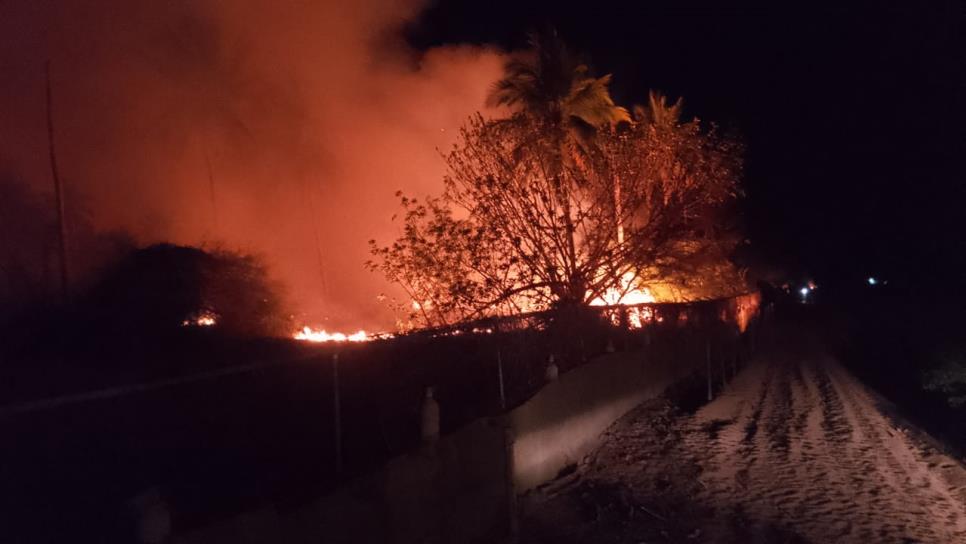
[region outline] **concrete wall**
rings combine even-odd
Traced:
[[[392,460],[377,473],[358,480],[332,494],[296,510],[282,513],[270,507],[250,512],[174,539],[179,544],[262,543],[352,543],[361,542],[428,543],[458,543],[491,542],[507,532],[509,520],[508,481],[512,478],[515,493],[524,492],[554,478],[563,468],[578,461],[595,447],[604,431],[615,421],[642,401],[660,395],[669,385],[702,367],[702,361],[650,360],[641,352],[607,354],[563,375],[501,419],[481,419],[431,445]],[[512,444],[506,440],[506,425],[511,428]]]
[[[644,400],[658,396],[671,384],[693,372],[700,364],[696,361],[690,363],[650,360],[642,352],[608,354],[562,375],[557,381],[547,385],[527,402],[510,413],[509,417],[515,438],[513,446],[513,473],[516,490],[519,494],[553,479],[563,468],[578,461],[598,444],[601,434],[614,422]]]
[[[456,544],[492,541],[506,533],[509,517],[507,508],[506,445],[504,426],[500,420],[481,419],[431,445],[396,458],[376,473],[352,482],[336,492],[292,511],[280,512],[270,505],[177,537],[173,541],[179,544],[318,543],[425,543]]]

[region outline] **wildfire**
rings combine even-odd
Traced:
[[[206,311],[197,314],[182,322],[182,326],[189,327],[187,326],[208,327],[213,326],[217,324],[217,315],[211,312]]]
[[[369,341],[373,338],[362,329],[354,333],[348,334],[338,332],[334,333],[329,333],[324,330],[314,329],[308,326],[304,326],[301,330],[293,334],[293,338],[297,340],[319,343],[328,342],[364,342]]]
[[[637,304],[652,303],[656,302],[655,298],[646,287],[632,287],[637,275],[632,272],[627,272],[621,277],[620,288],[614,287],[607,290],[604,294],[593,299],[589,304],[595,306],[633,305]]]
[[[656,299],[648,288],[635,285],[637,277],[635,273],[628,271],[621,277],[620,286],[610,288],[606,292],[590,301],[590,306],[629,306],[643,304],[655,303]],[[610,319],[616,325],[620,325],[623,320],[629,328],[636,329],[643,328],[645,324],[655,319],[654,310],[650,307],[636,307],[610,313]],[[658,317],[658,321],[662,320]]]
[[[761,301],[761,294],[757,292],[741,296],[735,299],[736,310],[735,315],[737,323],[741,332],[745,332],[753,317],[758,314],[759,308]]]

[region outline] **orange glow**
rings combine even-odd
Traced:
[[[643,328],[645,324],[655,320],[655,314],[653,308],[645,306],[628,309],[628,324],[630,328],[635,329]],[[658,317],[657,321],[662,321],[662,319]]]
[[[735,319],[741,332],[745,332],[752,318],[758,313],[761,297],[760,293],[756,292],[749,294],[740,296],[735,298]]]
[[[182,326],[188,327],[186,326],[209,327],[217,324],[217,315],[209,311],[205,311],[199,313],[192,317],[183,321]]]
[[[300,330],[293,334],[293,338],[297,340],[319,343],[330,342],[364,342],[372,340],[369,334],[362,330],[347,335],[339,332],[333,333],[328,333],[327,331],[319,329],[313,329],[309,326],[305,326]]]
[[[633,285],[636,279],[636,274],[632,272],[627,272],[621,277],[620,284],[620,288],[610,288],[602,295],[591,300],[590,306],[599,306],[632,305],[657,302],[647,287],[637,287]]]

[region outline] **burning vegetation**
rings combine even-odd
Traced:
[[[608,93],[609,76],[595,78],[560,42],[554,34],[533,36],[534,56],[508,62],[504,77],[494,86],[491,101],[515,108],[508,118],[489,119],[479,115],[470,119],[445,159],[449,171],[443,193],[420,201],[401,194],[403,234],[388,246],[370,242],[374,258],[367,265],[403,288],[409,300],[396,301],[407,327],[440,326],[481,317],[543,310],[563,305],[608,305],[690,300],[738,294],[747,290],[742,275],[727,259],[737,240],[727,225],[725,210],[738,194],[741,144],[712,127],[681,119],[681,101],[671,104],[654,92],[646,106],[635,107],[632,113],[614,103]]]
[[[293,339],[317,343],[334,342],[364,342],[370,340],[370,335],[362,330],[350,334],[338,333],[329,333],[324,330],[317,330],[305,325],[300,331],[293,334]]]
[[[741,172],[741,144],[710,126],[682,118],[681,104],[652,93],[647,104],[629,110],[615,104],[608,91],[611,76],[597,77],[551,33],[533,36],[533,50],[508,61],[482,109],[487,82],[496,78],[499,55],[484,51],[439,51],[425,55],[424,71],[398,81],[379,74],[377,87],[405,88],[421,96],[435,78],[448,75],[442,88],[457,102],[443,117],[430,119],[433,139],[402,137],[377,146],[392,150],[393,175],[412,192],[436,191],[420,179],[441,179],[434,172],[446,170],[441,194],[417,200],[399,193],[402,204],[402,236],[385,246],[373,241],[368,269],[378,271],[395,287],[389,291],[402,329],[443,326],[476,318],[539,311],[564,305],[623,306],[718,297],[745,291],[742,275],[727,259],[737,240],[726,220]],[[377,299],[350,269],[361,260],[359,245],[343,241],[342,231],[360,230],[345,218],[338,189],[330,199],[297,174],[249,162],[292,153],[295,146],[269,150],[249,148],[272,145],[265,134],[287,133],[288,125],[276,119],[244,119],[232,110],[230,126],[247,133],[230,151],[216,129],[195,162],[164,164],[165,184],[191,179],[190,190],[169,192],[185,198],[167,203],[157,215],[171,219],[168,230],[133,230],[120,264],[92,283],[90,299],[99,301],[98,320],[112,329],[209,329],[242,335],[287,337],[316,342],[363,341],[373,334],[328,331],[385,326],[359,299]],[[5,302],[35,283],[38,296],[49,298],[52,238],[45,228],[36,257],[4,254]],[[345,153],[362,156],[339,182],[355,191],[369,180],[386,180],[369,159],[373,143],[364,137]],[[275,194],[250,177],[262,171],[297,180],[298,190],[280,189],[272,213],[283,210],[278,232],[266,232],[260,219],[273,219],[259,208]],[[81,239],[81,221],[69,216],[82,208],[68,186],[68,236],[73,238],[73,254],[58,257],[75,265],[94,245]],[[92,198],[91,215],[106,225],[128,227],[131,221],[104,212],[104,202],[125,201],[111,210],[140,209],[130,195],[110,193],[110,199]],[[175,41],[192,44],[211,27],[244,34],[232,21],[198,16],[203,23]],[[204,250],[215,236],[233,247],[257,248],[268,260],[222,250]],[[66,157],[79,133],[68,106],[55,100],[67,121]],[[268,277],[267,265],[286,282],[290,307],[283,307],[278,287]],[[436,145],[452,146],[440,162],[416,155],[416,147],[430,151]],[[182,125],[168,128],[173,133],[198,133],[193,109]],[[453,126],[472,109],[480,109],[455,136],[436,127]],[[144,150],[119,156],[181,157],[169,149]],[[375,216],[359,217],[377,238],[385,231]],[[313,178],[328,178],[301,157],[293,161]],[[52,84],[62,90],[65,65],[54,63]],[[249,184],[258,205],[248,205],[236,192]],[[295,118],[330,118],[293,108]],[[221,67],[223,50],[216,48],[208,62]],[[631,321],[645,323],[647,308],[640,308]],[[385,136],[384,118],[380,117],[373,132]],[[157,239],[177,241],[178,245],[149,245]],[[420,116],[438,108],[419,103]],[[77,178],[100,178],[81,168]],[[340,125],[324,134],[350,132]],[[281,50],[293,45],[279,36]],[[336,279],[334,268],[352,279]],[[190,221],[180,216],[192,209]]]

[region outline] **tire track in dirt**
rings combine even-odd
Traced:
[[[711,503],[731,503],[731,510],[786,526],[816,542],[945,542],[966,541],[966,512],[961,501],[939,475],[929,471],[927,463],[917,456],[917,450],[901,435],[894,432],[858,383],[837,364],[827,359],[811,362],[773,362],[764,374],[754,407],[744,424],[746,434],[730,460],[739,467],[731,486],[725,478],[716,478],[705,496]],[[727,448],[704,448],[699,441],[691,440],[689,452],[703,468],[727,464]],[[706,410],[714,412],[713,402]]]
[[[857,438],[851,449],[855,462],[875,473],[888,487],[872,487],[874,491],[889,492],[873,505],[884,506],[888,503],[888,511],[900,514],[900,519],[880,520],[881,523],[901,524],[909,539],[944,541],[966,541],[966,505],[960,496],[956,496],[941,474],[931,471],[921,449],[909,440],[901,430],[895,429],[885,416],[875,409],[875,400],[861,385],[836,363],[831,361],[826,364],[833,384],[844,403],[846,416],[856,431]],[[871,482],[876,479],[869,477],[862,482]]]
[[[659,516],[631,517],[605,527],[598,514],[597,525],[585,525],[574,542],[643,541],[642,535],[667,541],[727,542],[945,543],[966,542],[966,466],[933,450],[898,429],[879,410],[874,396],[840,365],[823,354],[802,349],[807,356],[780,353],[757,360],[741,371],[715,400],[691,414],[643,409],[633,412],[613,428],[591,463],[578,468],[575,478],[581,485],[616,486],[621,490],[618,511],[637,500]],[[580,500],[594,502],[583,490]],[[654,417],[660,417],[659,432],[655,429]]]

